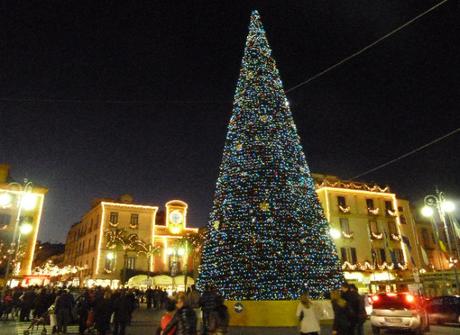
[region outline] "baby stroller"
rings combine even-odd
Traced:
[[[48,311],[37,317],[33,318],[29,326],[25,331],[24,329],[24,335],[38,334],[43,335],[47,335],[47,331],[46,326],[50,324],[50,312]]]

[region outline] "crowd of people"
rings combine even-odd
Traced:
[[[170,297],[165,290],[158,288],[149,288],[144,291],[129,289],[112,289],[99,287],[88,289],[67,289],[40,287],[16,288],[7,290],[0,304],[0,317],[4,320],[15,320],[40,324],[51,324],[53,333],[65,334],[70,323],[77,323],[80,334],[117,335],[125,335],[127,326],[130,325],[133,311],[139,306],[140,302],[145,302],[147,309],[164,310],[156,335],[227,335],[229,320],[229,314],[222,298],[213,287],[207,287],[202,294],[193,286],[185,292],[174,292]],[[363,335],[363,323],[367,318],[364,299],[359,293],[355,285],[344,283],[340,290],[331,292],[330,297],[334,315],[332,335]],[[300,335],[314,335],[320,333],[320,312],[305,292],[301,297],[296,313],[299,323]]]
[[[26,322],[31,322],[31,325],[51,325],[53,333],[66,334],[69,323],[78,323],[79,334],[92,333],[103,335],[107,334],[113,323],[113,335],[124,335],[126,327],[131,321],[132,314],[139,303],[139,297],[143,295],[140,291],[126,289],[112,290],[108,288],[97,287],[90,289],[66,289],[39,287],[30,287],[26,288],[18,287],[6,291],[0,305],[0,317],[4,320],[16,320]]]
[[[334,319],[332,329],[332,335],[364,335],[363,325],[367,318],[364,297],[359,294],[357,287],[353,284],[343,283],[340,290],[332,291],[330,295],[331,302],[334,314]],[[320,332],[320,316],[321,312],[317,310],[316,306],[310,300],[307,293],[301,295],[299,304],[297,308],[296,315],[299,320],[300,335],[318,335]]]
[[[144,291],[129,289],[114,289],[98,287],[89,289],[33,287],[18,287],[7,290],[0,304],[0,318],[4,320],[12,320],[30,323],[36,325],[50,325],[54,334],[66,334],[69,324],[78,324],[79,334],[90,334],[105,335],[109,333],[116,335],[125,335],[127,327],[131,322],[133,312],[141,302],[145,302],[148,309],[165,310],[157,331],[158,334],[180,335],[196,335],[198,331],[205,335],[222,335],[227,333],[229,316],[222,297],[218,295],[214,289],[209,288],[201,295],[193,285],[185,292],[174,292],[170,297],[165,290],[158,288],[149,288]]]
[[[227,334],[229,321],[229,314],[227,308],[224,304],[224,299],[217,292],[214,288],[209,285],[201,295],[196,289],[194,285],[184,293],[176,293],[172,298],[167,300],[165,307],[166,311],[161,319],[159,328],[157,330],[157,335],[195,335],[198,333],[205,335],[223,335]]]

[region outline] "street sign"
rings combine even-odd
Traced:
[[[239,302],[234,305],[234,310],[236,313],[240,313],[242,312],[244,308],[242,304],[242,303]]]

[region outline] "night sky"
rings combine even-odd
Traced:
[[[190,204],[189,224],[200,227],[206,223],[212,200],[251,10],[259,9],[286,90],[375,40],[428,8],[438,1],[297,0],[293,1],[96,1],[9,1],[0,7],[0,162],[12,164],[12,174],[15,179],[27,178],[49,188],[39,239],[63,241],[69,227],[89,209],[91,200],[96,197],[113,197],[130,192],[138,202],[160,205],[171,199],[182,199]],[[349,178],[428,142],[460,126],[460,9],[455,0],[442,7],[343,66],[288,94],[294,116],[311,170]],[[398,195],[417,202],[437,185],[454,199],[460,200],[460,138],[457,134],[421,152],[362,178],[391,186]]]

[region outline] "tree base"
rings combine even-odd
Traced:
[[[270,301],[266,300],[262,301],[242,300],[244,301],[226,301],[225,304],[228,308],[230,316],[230,326],[251,327],[293,327],[298,326],[299,322],[298,318],[296,316],[296,311],[299,300],[276,300]],[[321,320],[333,319],[333,311],[329,300],[320,300],[312,302],[319,305],[322,315],[319,316]],[[236,304],[242,304],[242,309],[240,313],[235,311],[240,306]]]

